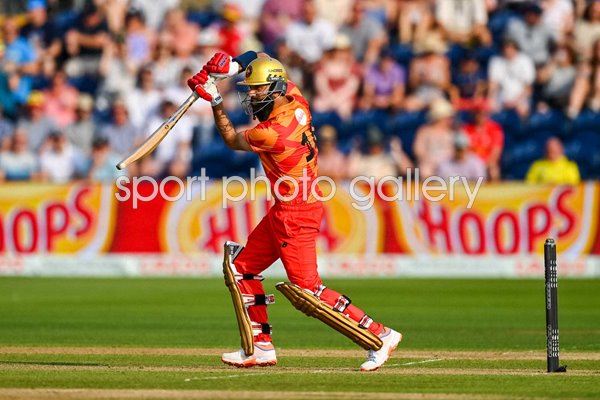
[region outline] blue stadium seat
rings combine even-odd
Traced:
[[[565,122],[565,118],[560,111],[552,110],[551,111],[544,113],[537,112],[531,115],[522,127],[523,134],[527,136],[535,135],[541,133],[557,136],[561,136],[563,134]]]
[[[381,127],[380,125],[385,122],[385,118],[382,112],[374,110],[363,111],[362,109],[353,113],[353,114],[349,121],[344,121],[341,128],[338,132],[338,137],[348,137],[359,136],[366,137],[369,126],[374,125]]]
[[[531,166],[532,162],[519,162],[521,163],[516,163],[506,167],[502,169],[502,180],[524,180],[528,171]]]
[[[517,14],[509,10],[502,10],[491,15],[487,25],[492,35],[493,40],[495,44],[500,44],[502,41],[506,27],[510,21],[510,19],[517,16]]]
[[[389,118],[387,122],[386,132],[391,135],[399,137],[401,140],[403,149],[409,156],[413,157],[412,147],[418,128],[426,122],[426,112],[401,112]]]
[[[598,171],[600,168],[600,136],[596,132],[588,131],[577,132],[577,133],[565,141],[564,146],[567,157],[578,163],[578,164],[591,172]]]
[[[600,113],[594,112],[590,110],[585,110],[570,124],[569,129],[569,136],[577,135],[577,132],[584,131],[592,131],[600,135]]]
[[[318,131],[322,126],[326,125],[330,125],[334,127],[338,132],[342,126],[342,120],[336,112],[331,111],[329,112],[311,112],[312,117],[312,121],[314,128]]]
[[[479,47],[475,49],[475,56],[480,63],[480,67],[486,77],[487,77],[487,72],[490,59],[494,56],[499,55],[500,51],[498,47],[494,45],[490,47]]]
[[[533,138],[528,138],[523,140],[517,141],[509,148],[504,150],[502,160],[503,165],[508,166],[512,164],[526,163],[530,163],[543,157],[544,153],[544,146],[539,144],[541,142]]]
[[[81,92],[87,93],[93,96],[95,95],[99,84],[99,76],[95,75],[83,75],[85,76],[69,78],[69,83],[79,90]]]
[[[66,34],[66,32],[72,28],[74,28],[77,23],[79,16],[77,12],[73,10],[63,11],[59,13],[52,17],[52,21],[54,24],[54,28],[57,36],[62,37]]]
[[[499,112],[492,115],[491,118],[502,126],[505,136],[520,137],[522,129],[521,126],[521,121],[519,115],[513,110],[503,110]]]
[[[188,13],[187,17],[188,21],[193,22],[204,28],[208,26],[212,23],[217,19],[217,15],[210,11],[193,11]]]
[[[399,63],[407,70],[414,55],[413,49],[410,45],[402,44],[396,44],[390,46],[390,51],[394,59]]]
[[[426,112],[400,112],[388,118],[387,123],[385,130],[387,132],[394,135],[401,136],[405,132],[411,131],[415,131],[422,125],[426,122]]]

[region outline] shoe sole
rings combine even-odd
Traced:
[[[257,366],[262,367],[264,367],[273,366],[277,364],[277,360],[275,360],[264,362],[258,362],[255,360],[251,360],[247,362],[243,363],[238,363],[227,361],[222,359],[221,361],[226,364],[232,366],[234,366],[238,368],[249,368]]]
[[[382,364],[372,369],[365,369],[361,368],[360,371],[363,372],[372,372],[376,371],[382,367],[389,358],[393,351],[395,351],[397,347],[403,339],[403,335],[402,334],[398,332],[399,334],[399,338],[398,342],[391,346],[388,352],[388,356],[387,357]]]

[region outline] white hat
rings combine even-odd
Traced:
[[[455,113],[454,109],[451,103],[444,99],[440,98],[433,101],[429,109],[428,115],[428,119],[433,121],[437,121],[441,119],[449,117],[454,117]]]

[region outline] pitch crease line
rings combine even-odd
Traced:
[[[443,359],[431,359],[427,360],[417,361],[404,363],[396,364],[391,364],[387,366],[405,366],[419,364],[437,362],[445,360]]]

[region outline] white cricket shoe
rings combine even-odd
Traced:
[[[383,345],[380,350],[369,350],[367,359],[361,366],[360,371],[374,371],[378,369],[386,362],[390,355],[396,348],[402,339],[402,334],[393,330],[393,329],[385,327],[383,331],[379,335],[383,342]]]
[[[254,347],[254,355],[247,356],[242,348],[236,352],[226,353],[222,354],[222,362],[226,364],[238,367],[245,367],[247,368],[257,366],[269,366],[277,364],[276,352],[274,346],[269,342],[255,342]]]

